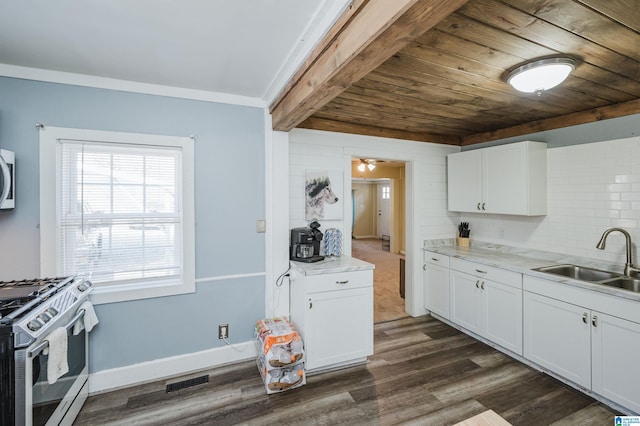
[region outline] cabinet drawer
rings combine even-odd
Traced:
[[[363,270],[359,271],[355,271],[336,273],[331,273],[305,276],[303,280],[296,280],[291,285],[300,285],[304,280],[305,292],[309,293],[342,290],[365,287],[373,287],[373,270]]]
[[[517,272],[502,269],[482,264],[456,258],[452,258],[450,261],[450,268],[472,275],[476,277],[501,283],[518,288],[522,288],[522,274]]]
[[[431,264],[441,266],[447,268],[449,267],[449,256],[428,251],[424,251],[424,263]]]

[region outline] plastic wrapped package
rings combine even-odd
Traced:
[[[258,321],[256,325],[256,341],[258,356],[263,356],[265,360],[265,364],[267,368],[279,368],[295,364],[303,360],[304,352],[303,343],[299,335],[291,323],[284,316],[279,318],[267,319]]]
[[[281,392],[302,386],[302,385],[306,384],[306,378],[304,370],[304,363],[302,362],[287,367],[277,368],[267,368],[265,361],[264,356],[257,356],[257,364],[264,383],[267,394],[271,394]]]
[[[304,346],[302,340],[292,324],[284,317],[259,320],[256,325],[257,364],[268,394],[285,391],[304,385],[306,381],[304,369]]]

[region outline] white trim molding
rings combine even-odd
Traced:
[[[255,358],[257,353],[256,346],[253,340],[246,342],[215,348],[193,353],[164,358],[146,362],[100,371],[90,374],[89,379],[89,394],[98,394],[118,389],[183,375],[198,371],[233,363],[244,361]]]
[[[197,283],[201,283],[217,281],[222,281],[240,279],[245,278],[262,277],[266,275],[266,272],[258,272],[254,273],[238,274],[228,275],[216,276],[210,277],[198,278],[194,281]]]
[[[0,76],[39,81],[113,90],[194,100],[253,107],[266,108],[267,104],[263,99],[217,92],[184,88],[146,83],[81,74],[11,65],[0,63]]]

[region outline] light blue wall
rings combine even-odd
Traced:
[[[50,126],[183,136],[195,135],[196,278],[264,272],[265,247],[264,234],[255,233],[256,220],[265,217],[265,152],[264,113],[263,109],[214,103],[0,77],[0,147],[16,152],[16,210],[0,212],[0,280],[39,277],[39,135],[35,122]],[[217,338],[217,324],[229,322],[231,343],[250,340],[256,320],[264,317],[264,277],[198,283],[195,294],[102,305],[96,307],[101,323],[91,335],[92,372],[212,348],[222,344]]]

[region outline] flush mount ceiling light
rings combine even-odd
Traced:
[[[563,57],[561,58],[552,58],[533,61],[520,66],[509,73],[507,77],[507,82],[519,91],[529,93],[536,93],[539,97],[542,92],[558,85],[564,81],[575,68],[575,61],[571,58]]]
[[[358,171],[363,172],[364,172],[366,167],[370,170],[368,171],[372,171],[376,168],[375,162],[374,160],[370,160],[360,159],[360,163],[357,167]]]

